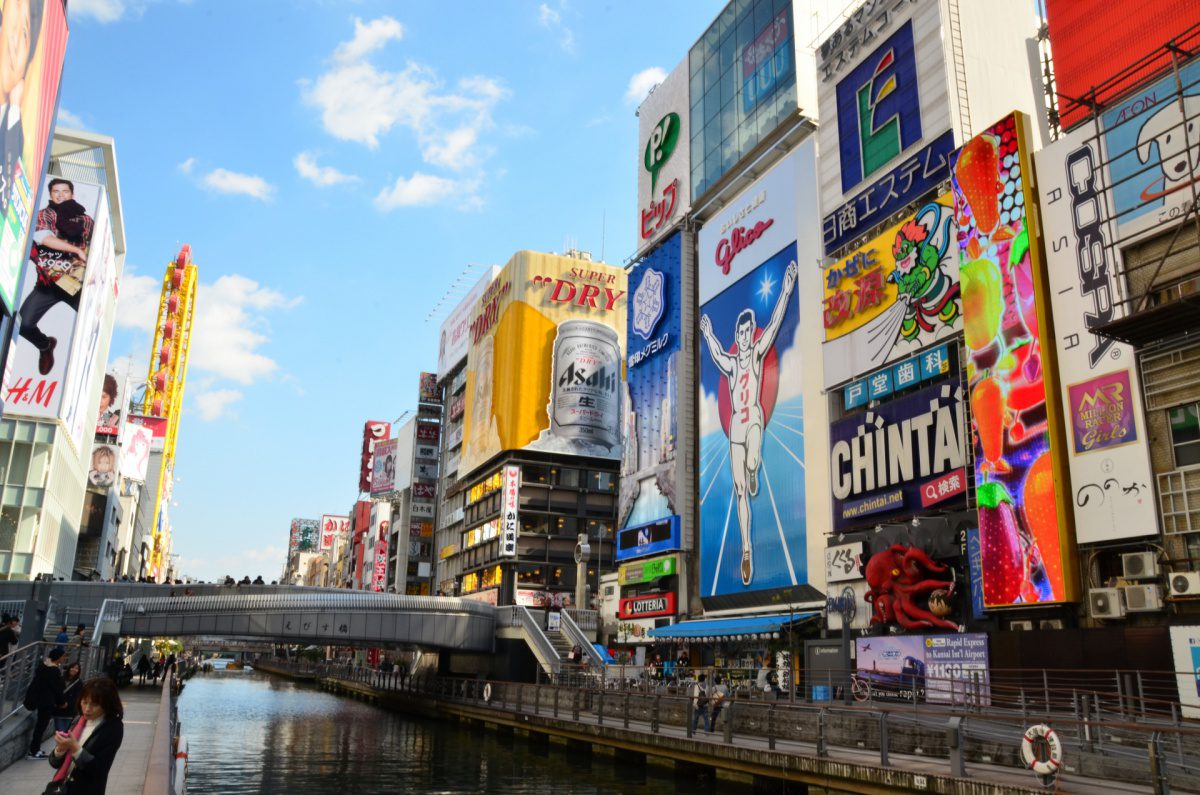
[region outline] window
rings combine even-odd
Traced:
[[[568,488],[578,488],[580,485],[580,471],[573,468],[563,468],[554,470],[555,476],[554,484]]]
[[[520,516],[521,529],[520,530],[521,535],[545,535],[547,532],[547,517],[543,516],[526,514]]]
[[[1200,404],[1191,404],[1170,409],[1169,416],[1176,468],[1180,468],[1200,465]]]
[[[522,467],[523,482],[528,483],[549,484],[551,481],[551,471],[549,467],[536,465],[526,465]]]
[[[608,472],[594,471],[591,475],[589,486],[590,490],[606,493],[614,493],[616,484],[616,476],[612,473]]]

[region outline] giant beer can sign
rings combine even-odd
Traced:
[[[615,448],[619,440],[619,392],[621,352],[616,331],[599,323],[583,320],[571,320],[559,326],[553,357],[554,380],[549,411],[552,435],[579,443],[588,443],[603,447],[606,453]]]

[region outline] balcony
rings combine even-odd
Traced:
[[[1196,532],[1200,533],[1200,466],[1160,473],[1157,477],[1161,526],[1166,535]]]

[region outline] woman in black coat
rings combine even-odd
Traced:
[[[105,676],[88,681],[83,687],[80,697],[81,716],[67,733],[55,733],[56,748],[48,760],[58,771],[53,780],[59,782],[61,795],[104,795],[110,770],[123,739],[123,708],[115,683]]]

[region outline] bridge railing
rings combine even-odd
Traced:
[[[57,644],[44,642],[36,642],[19,648],[0,658],[0,725],[22,710],[24,697],[38,667]],[[81,666],[81,676],[85,680],[104,673],[102,650],[94,646],[66,645],[67,663],[79,662]]]
[[[572,644],[579,647],[585,656],[588,668],[602,674],[605,670],[605,661],[594,648],[593,641],[576,622],[572,615],[572,611],[564,610],[560,614],[560,632],[566,636]],[[595,613],[595,611],[583,611],[587,613]]]
[[[369,669],[327,665],[309,667],[321,676],[402,693],[411,693],[498,711],[617,727],[643,733],[688,737],[703,736],[731,745],[740,745],[802,755],[826,757],[839,748],[859,754],[865,751],[877,753],[879,766],[890,767],[889,754],[918,756],[929,771],[961,777],[987,778],[979,764],[1023,769],[1019,748],[1024,729],[1043,718],[1004,712],[977,713],[922,704],[892,703],[853,704],[809,703],[735,688],[716,710],[697,716],[696,705],[689,692],[613,690],[606,687],[512,682],[427,675],[410,676],[382,675]],[[1111,717],[1056,715],[1050,722],[1061,739],[1070,774],[1143,784],[1160,775],[1162,784],[1193,792],[1200,773],[1200,726],[1186,722],[1178,725],[1135,723]]]

